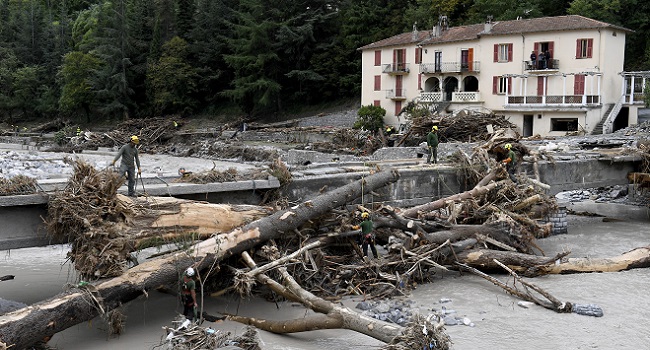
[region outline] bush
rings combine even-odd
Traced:
[[[379,106],[369,105],[367,106],[363,106],[359,109],[358,114],[358,118],[355,122],[353,128],[367,130],[375,133],[378,129],[383,128],[384,124],[384,117],[386,113],[386,110]]]

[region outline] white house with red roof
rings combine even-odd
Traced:
[[[507,116],[523,136],[540,135],[544,136],[563,135],[570,131],[593,133],[609,132],[636,123],[638,108],[643,107],[643,93],[646,78],[641,74],[623,72],[625,39],[628,29],[580,16],[565,16],[491,22],[467,26],[449,27],[443,17],[431,31],[414,30],[369,44],[358,49],[362,52],[362,105],[378,105],[387,110],[385,122],[394,126],[404,122],[404,118],[397,117],[408,102],[415,102],[425,104],[443,113],[455,113],[464,109],[488,111]]]

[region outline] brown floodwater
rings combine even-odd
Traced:
[[[456,312],[453,316],[469,318],[475,327],[458,325],[445,327],[457,350],[496,349],[650,349],[650,269],[637,269],[623,272],[544,276],[530,280],[561,300],[585,304],[594,303],[603,308],[604,316],[599,318],[572,314],[561,314],[536,306],[524,308],[517,305],[518,300],[485,280],[468,274],[459,275],[454,272],[438,273],[433,282],[420,286],[411,293],[410,298],[422,314],[441,308],[440,299],[452,299],[443,306]],[[154,292],[128,304],[124,310],[128,318],[124,332],[120,337],[108,336],[106,323],[99,317],[71,328],[54,336],[48,344],[59,349],[166,349],[159,346],[164,335],[162,327],[171,325],[171,321],[181,309],[174,297]],[[29,304],[52,296],[65,289],[67,283],[75,280],[74,272],[66,261],[67,246],[51,246],[0,252],[0,275],[11,274],[16,275],[16,280],[0,282],[0,297]],[[604,222],[597,218],[578,218],[572,217],[569,226],[569,234],[550,237],[537,242],[548,255],[567,249],[572,251],[571,257],[604,257],[617,255],[636,247],[650,246],[650,228],[647,222]],[[326,330],[287,335],[277,335],[265,332],[259,332],[264,349],[286,350],[301,349],[377,349],[382,343],[363,335],[346,330]],[[295,304],[284,302],[276,304],[257,299],[242,300],[232,297],[206,298],[204,306],[207,312],[216,313],[222,311],[272,319],[304,317],[312,313]],[[243,326],[232,322],[212,323],[214,329],[241,334]],[[352,298],[345,303],[353,306],[361,298]],[[505,281],[509,279],[504,276],[496,276]]]

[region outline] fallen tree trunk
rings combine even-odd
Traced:
[[[457,201],[466,199],[482,195],[491,190],[504,183],[505,180],[500,181],[491,183],[481,187],[476,187],[471,190],[444,198],[439,199],[435,201],[411,208],[402,212],[401,214],[406,217],[416,218],[420,212],[426,212],[442,208],[450,201]]]
[[[513,270],[526,276],[535,276],[549,274],[566,274],[596,272],[615,272],[638,268],[650,267],[650,247],[639,247],[616,257],[608,258],[565,258],[567,252],[555,257],[544,257],[514,252],[490,250],[485,249],[460,252],[457,256],[458,260],[469,266],[481,269],[482,271],[491,270],[501,270],[501,266],[494,262],[499,261]]]
[[[93,285],[81,286],[30,306],[2,316],[0,320],[0,345],[22,349],[38,342],[39,340],[116,308],[158,287],[177,281],[181,272],[188,266],[193,265],[199,270],[207,268],[224,259],[244,251],[294,228],[337,207],[341,206],[360,197],[362,193],[367,193],[397,180],[399,175],[393,171],[383,171],[332,191],[287,210],[282,211],[202,242],[194,246],[189,250],[143,263],[131,269],[122,275]]]

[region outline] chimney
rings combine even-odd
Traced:
[[[490,14],[488,17],[487,15],[487,20],[484,25],[484,29],[483,33],[488,33],[491,31],[492,27],[492,18],[493,18]]]
[[[416,41],[418,38],[418,33],[416,25],[417,25],[417,23],[416,21],[413,25],[412,38],[413,41]]]

